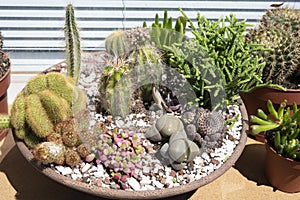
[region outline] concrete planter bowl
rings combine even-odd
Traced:
[[[228,169],[232,167],[238,159],[242,153],[247,141],[248,121],[246,109],[242,101],[240,100],[241,103],[240,110],[243,119],[242,126],[241,135],[239,141],[230,157],[220,167],[201,179],[190,182],[186,184],[171,188],[159,189],[155,190],[137,191],[122,190],[118,189],[113,189],[91,185],[88,185],[87,183],[76,181],[66,176],[59,174],[51,168],[41,164],[35,160],[30,149],[26,146],[24,142],[20,140],[15,137],[15,141],[17,146],[21,153],[29,163],[41,173],[53,180],[59,183],[76,190],[96,196],[109,199],[131,199],[129,200],[138,199],[163,199],[176,196],[182,195],[195,190],[213,181],[225,173]],[[51,69],[55,69],[55,66]]]

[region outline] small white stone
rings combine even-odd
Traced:
[[[77,174],[81,174],[80,170],[77,168],[76,168],[72,171]]]
[[[143,179],[140,181],[140,185],[145,186],[145,185],[149,185],[153,182],[149,179],[151,178],[147,179]]]
[[[135,179],[135,178],[131,177],[127,179],[128,184],[132,187],[133,190],[137,191],[141,189],[140,183]]]
[[[164,185],[160,182],[155,180],[154,182],[153,180],[153,183],[156,187],[160,189],[164,187]]]
[[[66,167],[62,173],[62,175],[68,175],[73,173],[73,171],[70,167]]]
[[[154,189],[156,188],[151,185],[145,185],[144,187],[148,190],[156,190]]]
[[[81,169],[82,173],[85,173],[91,166],[91,164],[87,163],[82,167],[82,171]]]

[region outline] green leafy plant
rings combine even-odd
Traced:
[[[269,10],[262,16],[258,28],[251,29],[247,35],[247,41],[263,44],[266,49],[267,50],[256,52],[264,57],[261,61],[267,63],[263,71],[263,82],[272,81],[272,83],[281,85],[287,88],[299,88],[300,70],[300,61],[299,57],[300,53],[300,40],[299,36],[300,26],[300,10],[287,8],[282,8],[276,9]]]
[[[268,142],[278,153],[283,155],[283,156],[297,160],[300,160],[300,111],[295,103],[293,104],[292,108],[286,106],[286,101],[282,102],[279,108],[275,109],[272,102],[269,100],[267,104],[269,115],[260,109],[258,109],[256,116],[251,114],[250,121],[254,124],[251,125],[252,133],[257,134],[262,132],[266,132],[266,137]]]
[[[213,59],[215,65],[215,69],[224,82],[225,91],[229,102],[236,100],[240,91],[248,91],[258,86],[263,84],[262,78],[262,74],[265,64],[261,60],[262,58],[257,55],[255,57],[253,53],[262,49],[262,45],[245,41],[245,30],[251,25],[246,24],[246,20],[240,21],[232,14],[225,17],[220,17],[218,21],[212,21],[207,19],[198,12],[197,18],[198,28],[196,28],[191,19],[186,16],[182,9],[180,9],[181,12],[186,19],[190,26],[191,32],[194,36],[194,40],[206,51],[209,57]]]

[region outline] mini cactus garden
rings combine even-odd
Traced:
[[[264,65],[259,54],[253,54],[262,47],[250,42],[246,42],[244,32],[247,26],[246,21],[239,21],[233,14],[216,22],[211,22],[199,14],[197,18],[199,26],[205,27],[206,35],[201,34],[200,27],[196,28],[181,9],[182,15],[173,21],[166,10],[162,20],[156,15],[153,23],[149,26],[144,22],[141,27],[136,27],[126,30],[116,30],[107,37],[104,51],[90,53],[82,52],[80,46],[80,38],[72,5],[67,5],[66,10],[65,36],[66,40],[66,62],[39,75],[30,80],[22,91],[16,98],[11,109],[11,116],[0,115],[0,128],[11,128],[17,140],[23,141],[33,154],[35,162],[73,180],[93,186],[122,190],[144,191],[178,187],[202,179],[220,168],[230,157],[239,143],[242,136],[243,123],[238,98],[239,89],[248,90],[263,83],[261,79]],[[190,39],[185,34],[188,23],[196,38]],[[229,25],[224,25],[224,21],[229,21]],[[227,39],[222,37],[228,35]]]

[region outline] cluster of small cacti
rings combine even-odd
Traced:
[[[162,59],[161,58],[161,51],[147,42],[150,36],[148,30],[144,28],[137,27],[137,28],[130,29],[125,31],[121,30],[117,30],[108,36],[105,42],[106,52],[112,56],[108,56],[107,62],[100,81],[99,94],[100,99],[98,107],[100,111],[111,113],[109,114],[124,116],[130,112],[130,102],[131,96],[134,91],[129,91],[132,89],[139,86],[143,86],[145,82],[162,71],[161,66]],[[148,87],[152,87],[148,85],[142,88],[142,92],[149,91]],[[130,81],[134,79],[134,83]]]
[[[93,153],[87,157],[86,161],[92,161],[96,158],[96,163],[101,163],[105,167],[110,170],[114,180],[119,184],[125,189],[126,185],[125,183],[127,178],[135,175],[135,168],[142,168],[142,159],[148,150],[148,145],[143,144],[143,139],[137,136],[134,132],[130,131],[125,131],[118,128],[114,128],[113,130],[108,130],[104,124],[99,123],[94,126],[93,130],[94,134],[98,135],[97,142],[96,146],[92,146]]]
[[[294,159],[300,161],[300,111],[295,103],[293,104],[292,108],[287,107],[287,102],[285,101],[281,103],[278,109],[275,109],[272,102],[269,100],[267,103],[268,113],[266,113],[260,109],[257,110],[257,115],[251,115],[250,120],[254,125],[251,125],[252,133],[257,134],[262,132],[266,132],[265,136],[269,145],[273,147],[279,153],[286,157]]]
[[[48,163],[54,162],[54,157],[58,158],[55,162],[60,163],[64,162],[61,156],[66,148],[75,148],[81,143],[78,135],[71,131],[63,131],[66,127],[70,127],[71,123],[68,119],[72,114],[76,113],[85,108],[86,104],[86,98],[77,96],[77,98],[73,100],[73,92],[79,90],[74,84],[73,80],[59,73],[51,72],[51,73],[39,75],[29,80],[23,91],[18,94],[11,108],[11,116],[5,115],[0,115],[0,128],[13,128],[15,135],[20,139],[24,140],[27,146],[34,149],[34,155],[37,160]],[[72,109],[72,105],[73,103],[77,105],[76,110]],[[66,162],[69,166],[74,166],[74,164]],[[72,127],[73,131],[78,127]],[[52,151],[55,148],[60,150]],[[47,142],[44,146],[43,142]]]
[[[15,133],[18,138],[22,139],[26,136],[26,132],[30,132],[31,129],[38,138],[45,138],[53,132],[54,132],[54,124],[60,121],[66,120],[72,114],[78,111],[72,109],[72,104],[81,105],[76,108],[80,110],[85,108],[85,98],[81,98],[73,99],[73,94],[75,90],[80,90],[74,86],[72,80],[59,73],[53,72],[51,73],[39,75],[29,80],[24,90],[18,94],[13,104],[11,112],[11,123]]]
[[[172,17],[168,17],[168,11],[166,10],[165,9],[164,14],[163,22],[162,25],[159,21],[159,16],[157,13],[155,16],[155,20],[150,29],[151,41],[155,43],[155,46],[163,50],[165,46],[170,46],[174,43],[180,43],[187,39],[186,38],[184,34],[185,34],[186,24],[186,18],[182,16],[179,16],[176,20],[175,26],[172,25],[173,21]],[[144,22],[143,26],[145,27],[147,26],[146,22]]]
[[[184,124],[188,137],[200,146],[205,150],[215,149],[221,145],[226,133],[226,126],[224,118],[221,112],[215,111],[210,111],[207,109],[201,108],[194,108],[187,111],[182,114],[182,120]]]
[[[86,144],[82,142],[80,135],[81,135],[80,129],[78,129],[78,124],[74,117],[69,117],[68,119],[59,122],[55,124],[53,132],[46,137],[44,140],[33,147],[33,155],[35,159],[44,163],[55,163],[60,165],[65,164],[72,167],[76,166],[83,159],[90,154],[90,149]]]
[[[285,8],[269,10],[265,13],[260,21],[258,28],[250,30],[247,36],[248,40],[249,41],[263,44],[266,49],[267,50],[258,52],[264,56],[262,62],[267,62],[263,72],[263,82],[272,81],[272,83],[281,85],[288,88],[298,88],[297,84],[299,84],[300,72],[300,61],[299,57],[300,53],[300,40],[299,36],[300,26],[300,11],[295,9]]]
[[[148,139],[155,142],[164,141],[168,141],[160,148],[160,153],[163,158],[167,160],[166,162],[172,166],[175,170],[179,170],[184,168],[189,162],[193,161],[196,156],[200,154],[200,150],[196,143],[189,139],[184,129],[182,121],[178,118],[174,116],[170,115],[164,115],[158,119],[155,124],[150,127],[145,134]]]
[[[11,63],[10,62],[9,56],[1,51],[0,54],[0,79],[6,74],[8,70]],[[0,36],[0,41],[2,42],[1,38]]]

